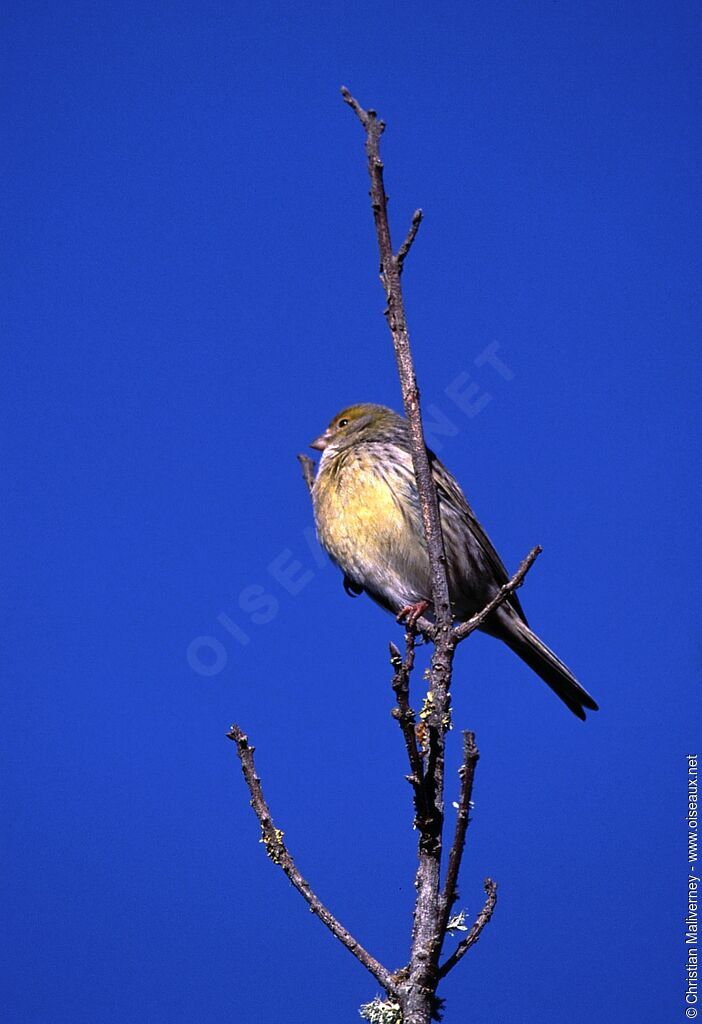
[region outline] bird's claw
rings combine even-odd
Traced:
[[[400,623],[405,623],[408,629],[413,629],[416,625],[418,619],[429,606],[429,602],[424,599],[414,604],[407,605],[400,610],[395,619]]]
[[[356,597],[363,593],[363,587],[356,583],[347,576],[345,574],[343,582],[343,586],[346,594],[352,597]]]

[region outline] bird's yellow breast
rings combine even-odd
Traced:
[[[403,543],[407,531],[404,516],[396,497],[384,474],[375,469],[359,453],[347,452],[322,465],[314,486],[313,497],[316,523],[319,540],[334,560],[350,575],[363,574],[367,566],[386,563]]]

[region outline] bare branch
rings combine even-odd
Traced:
[[[343,99],[355,112],[366,132],[365,148],[371,185],[371,203],[380,256],[380,274],[387,301],[386,318],[392,335],[405,413],[409,427],[410,447],[431,571],[432,601],[436,623],[432,637],[435,647],[431,661],[430,684],[423,711],[428,733],[428,748],[424,790],[428,813],[420,823],[419,861],[415,883],[416,895],[410,961],[403,999],[403,1013],[406,1024],[419,1024],[429,1019],[436,989],[438,962],[443,937],[439,930],[440,914],[440,865],[442,844],[445,734],[450,724],[450,689],[453,657],[455,649],[444,546],[436,488],[425,442],[418,387],[412,357],[401,283],[402,264],[416,235],[420,218],[416,215],[405,243],[396,257],[392,245],[380,148],[380,139],[385,126],[373,110],[364,110],[346,88],[342,88]]]
[[[355,99],[350,92],[345,86],[341,86],[341,93],[344,100],[354,111],[365,128],[371,118],[376,119],[376,112],[371,109],[365,111]],[[378,122],[381,133],[385,127],[383,122]]]
[[[227,735],[236,745],[242,768],[243,775],[251,795],[251,804],[261,825],[262,841],[271,860],[281,868],[309,905],[311,910],[376,979],[388,994],[396,994],[396,986],[389,971],[374,958],[336,919],[311,889],[310,885],[301,875],[283,841],[283,832],[275,826],[263,794],[260,779],[256,774],[254,760],[254,748],[248,744],[248,736],[234,723]]]
[[[473,733],[465,731],[458,812],[443,891],[441,887],[441,861],[444,836],[445,740],[451,725],[451,681],[455,648],[485,621],[519,587],[542,548],[534,547],[511,579],[502,586],[483,609],[454,628],[437,491],[425,442],[418,388],[411,351],[401,281],[404,263],[416,238],[423,215],[416,209],[406,237],[396,254],[392,244],[380,141],[386,126],[372,109],[365,110],[344,86],[341,94],[364,128],[372,210],[380,258],[380,276],[387,302],[385,314],[392,337],[409,435],[409,443],[431,573],[431,595],[434,623],[421,616],[407,628],[405,657],[393,643],[389,644],[394,673],[392,685],[398,705],[392,711],[402,730],[409,763],[419,840],[416,894],[409,965],[392,974],[354,939],[319,899],[298,870],[283,840],[283,832],[275,827],[255,769],[253,748],[239,726],[233,724],[227,736],[234,741],[269,858],[279,865],[313,911],[342,944],[364,965],[391,998],[399,1000],[404,1024],[428,1024],[430,1019],[438,1019],[442,1001],[436,997],[438,983],[462,958],[491,919],[497,900],[497,884],[490,878],[485,880],[486,901],[470,930],[442,966],[438,966],[452,908],[456,902],[458,881],[470,817],[470,802],[479,754]],[[414,666],[417,633],[433,643],[427,690],[419,717],[423,735],[418,735],[417,719],[410,703],[409,683]],[[306,485],[312,492],[316,474],[316,463],[306,455],[297,455]],[[424,600],[403,610],[412,613],[428,605]],[[344,585],[355,593],[359,589],[347,577]]]
[[[435,624],[431,622],[424,616],[420,616],[414,623],[414,628],[419,635],[422,635],[425,640],[433,642],[436,640],[437,634],[437,628]]]
[[[494,610],[501,605],[506,598],[523,584],[525,576],[542,550],[541,546],[537,545],[527,555],[511,579],[501,587],[497,593],[485,607],[479,612],[453,630],[453,640],[456,645],[466,638],[473,632],[478,629]]]
[[[371,201],[381,262],[381,278],[388,302],[387,317],[393,341],[401,387],[404,407],[410,430],[411,452],[422,512],[423,525],[432,572],[432,590],[433,602],[438,628],[448,634],[451,622],[451,612],[445,562],[445,556],[436,489],[431,472],[425,441],[420,409],[419,392],[411,352],[401,284],[399,258],[394,255],[387,211],[387,197],[384,185],[382,161],[380,155],[380,138],[385,126],[373,110],[364,110],[346,88],[342,87],[341,92],[346,103],[354,110],[366,132],[366,152],[371,183]]]
[[[397,254],[396,260],[398,265],[399,272],[402,273],[404,262],[410,250],[418,231],[423,218],[423,213],[421,209],[417,209],[414,213],[408,234]]]
[[[457,885],[469,821],[470,807],[476,766],[480,756],[475,741],[475,733],[468,731],[463,731],[463,760],[459,773],[461,783],[454,837],[449,857],[441,904],[441,931],[444,936],[452,909],[457,897]]]
[[[316,464],[312,458],[304,454],[298,454],[297,458],[301,466],[303,477],[311,494],[314,483],[316,474]]]
[[[428,812],[424,782],[424,769],[421,756],[417,744],[415,729],[416,719],[415,714],[409,703],[409,678],[414,666],[415,634],[409,630],[405,635],[406,649],[404,659],[395,645],[390,642],[391,663],[396,671],[391,684],[397,700],[397,707],[393,709],[392,714],[401,727],[407,751],[411,774],[407,778],[414,790],[417,825],[421,828]]]
[[[462,958],[471,946],[477,942],[483,929],[489,922],[494,911],[497,899],[497,883],[488,877],[483,885],[487,894],[485,903],[469,932],[453,953],[440,968],[438,974],[439,979],[445,977]]]

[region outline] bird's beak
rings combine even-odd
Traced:
[[[323,451],[328,446],[330,439],[329,431],[325,431],[323,434],[310,443],[310,448],[320,451]]]

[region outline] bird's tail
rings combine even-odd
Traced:
[[[515,615],[509,615],[509,624],[503,621],[504,628],[498,633],[500,637],[532,670],[538,674],[576,716],[583,720],[586,718],[584,708],[594,711],[599,709],[597,703],[578,682],[567,667],[545,643],[520,619]]]

